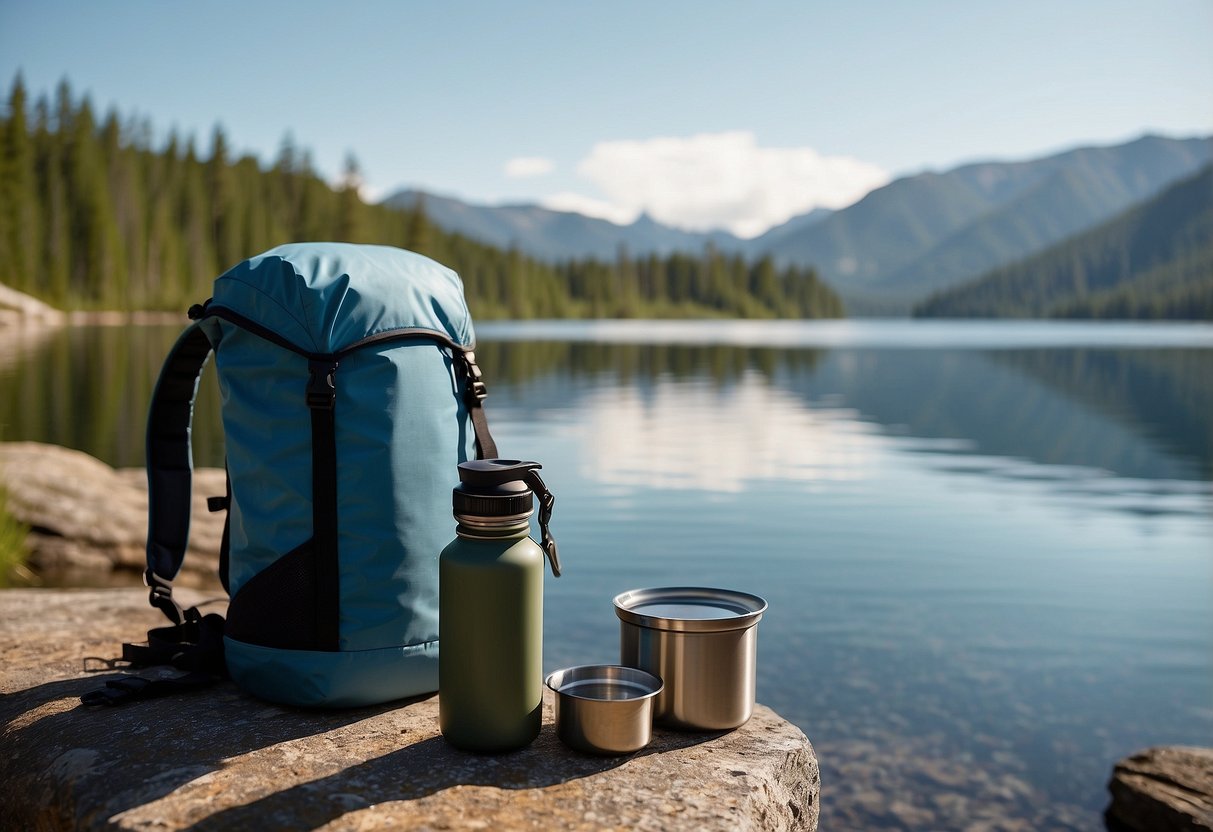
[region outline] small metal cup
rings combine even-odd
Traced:
[[[662,680],[642,670],[612,665],[585,665],[556,671],[547,677],[546,685],[555,692],[555,713],[557,733],[562,742],[574,749],[591,754],[612,756],[632,753],[646,746],[651,739],[653,699],[663,690]]]

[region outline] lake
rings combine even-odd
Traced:
[[[758,698],[801,727],[814,743],[822,765],[822,829],[1101,829],[1107,778],[1116,759],[1148,745],[1213,743],[1213,325],[868,321],[714,322],[544,322],[480,324],[478,354],[489,386],[488,413],[503,454],[540,460],[557,501],[553,524],[566,572],[546,585],[545,668],[617,659],[619,633],[610,598],[629,588],[683,584],[729,587],[762,595],[771,607],[759,626]],[[78,447],[119,466],[141,465],[146,402],[159,365],[179,326],[74,327],[41,333],[0,333],[0,428],[4,439],[34,439]],[[205,379],[196,420],[196,464],[223,462],[213,379]]]

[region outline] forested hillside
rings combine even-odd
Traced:
[[[248,155],[235,157],[223,129],[216,127],[203,154],[192,139],[172,134],[158,147],[150,123],[111,112],[99,119],[88,98],[76,98],[65,80],[51,100],[42,95],[31,104],[19,77],[14,82],[0,126],[0,282],[64,308],[181,309],[208,296],[213,277],[241,260],[284,242],[331,240],[395,245],[424,253],[460,272],[477,317],[684,317],[721,315],[751,317],[837,317],[844,313],[838,297],[807,267],[776,268],[770,257],[753,262],[708,248],[701,253],[632,259],[623,250],[610,262],[588,259],[543,264],[515,250],[503,251],[439,229],[427,219],[423,204],[404,210],[364,203],[358,193],[359,171],[351,155],[340,183],[332,187],[315,172],[308,154],[287,137],[272,165]]]
[[[1093,230],[1077,236],[1024,261],[993,272],[973,283],[933,296],[914,310],[918,317],[1072,317],[1213,319],[1213,165]]]
[[[1145,136],[1129,143],[1106,147],[1087,147],[1024,162],[992,162],[967,165],[940,173],[925,173],[898,179],[816,224],[775,229],[751,242],[755,251],[772,254],[779,263],[814,263],[823,277],[848,298],[899,299],[908,302],[964,283],[1039,252],[1078,233],[1096,227],[1213,161],[1213,143],[1207,138],[1185,139]]]

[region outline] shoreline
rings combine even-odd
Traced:
[[[143,311],[75,311],[64,313],[64,323],[71,325],[118,326],[129,324],[189,324],[189,318],[185,312]]]
[[[0,283],[0,329],[16,327],[76,325],[117,326],[132,324],[164,324],[189,322],[184,310],[180,312],[134,310],[130,311],[114,310],[60,310],[28,294]]]

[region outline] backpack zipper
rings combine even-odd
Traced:
[[[333,353],[318,353],[305,350],[272,330],[227,307],[216,305],[209,298],[204,304],[192,306],[188,312],[190,319],[195,321],[212,316],[229,322],[261,338],[307,359],[309,363],[308,407],[331,407],[335,397],[335,374],[339,361],[352,352],[375,344],[411,340],[429,340],[451,349],[452,355],[462,362],[467,381],[466,397],[469,408],[480,406],[488,394],[472,347],[465,347],[452,340],[446,333],[419,327],[390,330],[366,336]]]
[[[313,362],[338,361],[354,351],[371,345],[393,341],[416,340],[433,340],[465,356],[473,355],[471,347],[465,347],[455,342],[445,333],[427,328],[415,327],[384,331],[367,336],[331,353],[312,352],[302,348],[270,329],[227,307],[212,304],[209,300],[204,304],[190,308],[190,319],[199,320],[205,317],[215,317],[226,321],[281,347],[304,357]]]

